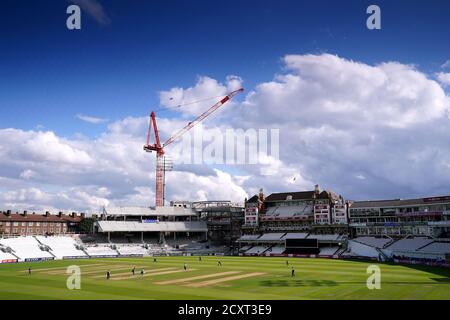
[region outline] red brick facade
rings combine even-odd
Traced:
[[[48,212],[43,215],[34,213],[30,214],[25,211],[23,214],[16,213],[12,214],[10,210],[6,212],[0,212],[0,236],[5,236],[18,235],[22,236],[31,235],[58,235],[67,233],[71,227],[81,222],[84,218],[84,214],[78,214],[74,213],[67,215],[60,213],[57,215],[53,215]]]

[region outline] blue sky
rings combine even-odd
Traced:
[[[146,135],[148,113],[168,104],[161,99],[181,94],[184,103],[225,93],[231,86],[230,74],[236,76],[234,85],[242,79],[246,91],[204,124],[212,128],[276,128],[280,130],[280,159],[270,158],[268,166],[277,174],[266,176],[260,172],[262,166],[197,165],[176,165],[167,182],[167,197],[171,200],[229,199],[239,202],[263,188],[269,192],[310,189],[317,183],[350,199],[402,198],[448,194],[450,178],[450,1],[396,1],[204,0],[135,1],[113,0],[52,0],[30,1],[2,0],[0,9],[0,208],[97,210],[102,205],[150,205],[154,197],[154,157],[141,151]],[[159,110],[157,115],[163,140],[186,121],[207,108],[211,102],[174,111]],[[66,27],[66,8],[74,2],[82,7],[82,30],[69,31]],[[381,30],[368,30],[366,9],[372,3],[381,7]],[[97,124],[80,119],[78,115],[108,120]]]
[[[68,31],[65,27],[67,1],[8,1],[2,1],[0,13],[0,29],[2,34],[0,46],[0,127],[31,129],[41,125],[67,137],[78,131],[89,136],[97,134],[103,129],[75,119],[77,113],[115,120],[128,116],[141,116],[159,104],[157,92],[176,86],[186,87],[193,84],[199,75],[206,75],[219,80],[230,74],[236,74],[244,79],[246,87],[251,89],[257,83],[270,80],[280,69],[280,58],[287,53],[317,53],[328,52],[368,63],[393,60],[416,65],[426,72],[435,70],[450,57],[450,2],[444,1],[377,1],[382,10],[382,31],[369,31],[365,26],[365,8],[374,1],[222,1],[116,1],[100,1],[111,22],[102,26],[87,14],[82,14],[82,31]]]

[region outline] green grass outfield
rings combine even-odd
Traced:
[[[156,263],[150,258],[88,259],[40,262],[0,265],[0,299],[155,299],[170,300],[221,299],[265,300],[288,299],[450,299],[450,270],[430,267],[418,267],[327,259],[278,258],[254,257],[203,257],[201,263],[197,257],[158,257]],[[369,275],[365,271],[370,264],[377,264],[381,269],[381,290],[369,290],[365,284]],[[77,265],[81,267],[81,290],[68,290],[66,284],[67,279],[66,266]],[[137,275],[132,278],[130,270],[134,264],[137,269]],[[146,273],[144,277],[139,276],[139,269],[144,266]],[[112,279],[106,280],[106,274],[107,269],[111,269]],[[296,276],[291,278],[291,266],[295,267]],[[183,268],[184,263],[188,264],[189,271],[185,272]],[[33,272],[29,276],[27,270],[31,265]],[[222,267],[217,266],[218,259],[223,263]],[[286,259],[290,265],[286,266]]]

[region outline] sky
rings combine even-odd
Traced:
[[[277,129],[280,133],[279,157],[266,159],[272,175],[261,174],[261,165],[177,164],[167,177],[167,200],[198,200],[229,199],[240,203],[263,187],[266,192],[309,190],[316,184],[354,200],[416,197],[450,194],[449,112],[450,64],[450,3],[446,1],[279,1],[258,0],[232,1],[212,0],[180,1],[66,0],[21,1],[3,0],[0,8],[0,209],[35,210],[56,209],[94,211],[105,205],[154,205],[154,155],[144,153],[141,146],[146,142],[147,116],[151,110],[156,110],[162,137],[166,138],[215,102],[210,100],[176,109],[166,107],[223,95],[242,85],[245,91],[204,123],[203,130],[250,129]],[[71,3],[81,6],[81,30],[68,30],[66,9]],[[381,31],[366,28],[367,7],[376,3],[381,9]],[[168,153],[177,160],[176,145]]]

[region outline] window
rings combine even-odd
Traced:
[[[26,233],[25,232],[25,228],[22,228],[21,231],[22,234]]]
[[[33,226],[33,222],[29,222],[28,225],[29,226]]]
[[[18,229],[17,228],[13,228],[13,233],[17,233],[18,231]]]
[[[47,226],[47,224],[49,223],[45,222],[44,221],[43,226]]]
[[[5,226],[6,224],[6,226],[10,226],[10,222],[6,222]]]
[[[13,226],[18,226],[20,224],[17,222],[13,222]]]
[[[36,226],[40,226],[40,223],[38,222],[36,222]]]
[[[26,226],[26,222],[22,222],[21,225],[22,226]]]

